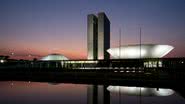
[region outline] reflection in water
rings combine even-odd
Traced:
[[[86,87],[86,85],[72,84],[62,84],[52,85],[47,83],[31,82],[32,83],[26,82],[8,81],[3,81],[5,82],[0,82],[0,104],[87,104]]]
[[[125,87],[113,86],[97,85],[93,85],[71,84],[63,84],[51,83],[27,82],[6,81],[4,82],[0,82],[0,104],[54,104],[139,104],[139,100],[138,93],[141,89],[137,87]],[[141,88],[142,98],[142,104],[185,104],[185,99],[170,89],[164,89],[158,88],[160,89],[152,88]],[[128,95],[136,95],[134,96],[126,96]],[[119,95],[117,92],[119,92],[120,91]],[[147,96],[151,96],[152,97],[147,97]],[[166,97],[161,97],[161,96],[165,96]]]
[[[88,86],[87,87],[87,104],[110,104],[110,93],[107,89],[106,90],[107,86],[101,85],[90,85]]]
[[[175,93],[174,92],[174,91],[170,89],[157,88],[153,88],[137,87],[132,87],[116,86],[108,86],[107,89],[111,92],[119,93],[120,92],[126,95],[137,96],[141,95],[142,96],[169,96]]]
[[[60,83],[48,82],[48,84],[53,85],[58,85],[62,83]]]

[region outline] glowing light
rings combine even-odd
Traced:
[[[174,91],[170,89],[166,89],[160,88],[159,89],[153,88],[137,87],[133,87],[119,86],[108,86],[107,89],[108,90],[111,92],[117,93],[121,93],[120,92],[127,95],[134,96],[139,96],[140,94],[143,96],[169,96],[173,94],[174,92]],[[141,90],[141,93],[140,92]]]
[[[0,60],[0,63],[4,63],[4,60]]]
[[[49,55],[44,57],[40,60],[46,61],[59,60],[68,60],[68,58],[62,55],[58,54],[51,54]]]
[[[13,51],[11,54],[12,55],[14,55]]]
[[[121,59],[128,58],[141,58],[139,57],[144,58],[160,58],[164,56],[170,52],[174,47],[173,47],[169,45],[163,45],[147,44],[142,44],[144,45],[139,46],[141,45],[129,45],[116,48],[111,48],[107,50],[110,55],[114,57],[112,58],[123,58]]]
[[[173,90],[169,89],[165,89],[159,88],[161,89],[155,90],[155,94],[159,96],[168,96],[173,94],[175,92]]]

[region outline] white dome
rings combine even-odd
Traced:
[[[122,58],[122,59],[126,58],[130,59],[131,58],[141,58],[139,57],[144,58],[160,58],[164,56],[170,52],[174,47],[169,45],[164,45],[148,44],[142,44],[141,46],[139,45],[128,45],[115,48],[111,48],[107,50],[110,55],[114,58],[116,59],[117,58]]]
[[[62,60],[68,60],[68,58],[63,55],[59,54],[49,54],[49,55],[41,58],[41,60],[45,61],[49,61]]]

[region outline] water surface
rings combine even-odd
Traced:
[[[28,82],[8,81],[7,81],[1,81],[0,84],[0,104],[16,104],[14,103],[21,104],[84,104],[96,102],[97,103],[102,104],[108,101],[111,104],[141,104],[139,103],[146,104],[185,104],[185,99],[173,90],[171,89],[142,88],[137,87],[119,86],[103,86],[101,85],[97,86],[93,85],[77,84],[66,84],[62,83],[58,84],[52,83]],[[162,96],[158,96],[159,91],[162,91]],[[165,90],[166,90],[171,92],[165,92]],[[130,94],[129,90],[133,92]],[[144,90],[142,89],[148,89],[143,92]],[[107,94],[109,94],[108,98]]]

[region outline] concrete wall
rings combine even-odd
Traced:
[[[110,22],[105,14],[106,13],[98,13],[98,59],[109,59],[109,57],[110,57],[108,52],[106,50],[110,48]]]
[[[88,55],[87,59],[97,59],[97,31],[98,27],[97,29],[98,24],[97,26],[97,21],[98,21],[96,16],[92,14],[90,14],[89,16],[88,14],[87,21],[87,43]]]
[[[87,47],[88,51],[88,55],[87,59],[109,59],[109,56],[110,58],[108,51],[107,53],[107,49],[111,48],[110,47],[110,22],[106,15],[104,14],[106,13],[98,13],[98,18],[93,14],[89,14],[88,17],[87,26],[88,24],[87,29],[87,41],[88,45]]]

